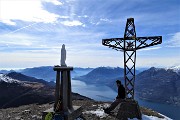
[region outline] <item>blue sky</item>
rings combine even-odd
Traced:
[[[125,25],[127,18],[133,17],[135,19],[136,33],[137,37],[150,36],[163,36],[163,42],[162,44],[137,51],[137,67],[149,67],[153,66],[158,67],[168,67],[180,64],[180,4],[179,0],[104,0],[0,0],[0,68],[20,68],[40,66],[55,65],[59,64],[60,60],[60,51],[62,43],[66,45],[67,55],[67,65],[73,66],[84,67],[113,66],[123,66],[123,52],[118,52],[102,45],[102,39],[106,38],[123,37]]]

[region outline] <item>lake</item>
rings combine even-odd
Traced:
[[[88,97],[98,101],[113,101],[117,94],[117,92],[116,92],[107,86],[97,85],[88,85],[84,82],[77,80],[72,80],[72,91]],[[140,106],[144,106],[148,108],[150,108],[156,111],[157,111],[162,114],[166,115],[166,116],[171,118],[175,120],[180,120],[180,107],[174,106],[175,105],[164,104],[152,102],[147,101],[136,98],[136,99],[140,105]]]

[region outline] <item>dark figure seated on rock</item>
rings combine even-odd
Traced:
[[[106,113],[110,113],[110,111],[114,110],[119,103],[124,99],[125,99],[125,89],[123,85],[122,86],[121,81],[117,80],[116,82],[118,89],[118,94],[115,101],[109,106],[111,107],[105,108],[104,109],[105,114]]]

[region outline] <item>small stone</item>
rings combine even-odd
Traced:
[[[15,117],[15,120],[21,120],[21,117],[17,116],[19,117]]]
[[[40,120],[41,118],[41,116],[36,115],[32,115],[32,119],[36,120]]]
[[[11,118],[12,117],[8,114],[7,118]]]
[[[29,110],[25,110],[21,113],[24,114],[30,114],[32,112]]]

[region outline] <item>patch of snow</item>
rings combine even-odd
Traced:
[[[98,105],[98,109],[94,110],[88,111],[83,112],[83,114],[93,114],[101,118],[107,117],[109,115],[105,113],[103,109],[104,108],[106,108],[110,106],[110,104],[106,103],[104,104],[102,104]],[[164,117],[165,118],[160,118],[153,116],[148,116],[143,114],[142,116],[142,120],[171,120],[173,119],[169,118],[166,116],[159,113],[160,115]],[[128,120],[139,120],[137,118],[133,118],[133,119],[128,118]]]
[[[106,108],[110,107],[110,104],[106,103],[104,104],[103,104],[102,108]]]
[[[103,109],[104,108],[110,107],[109,106],[109,104],[107,103],[104,104],[100,104],[98,105],[98,109],[94,110],[88,111],[83,112],[83,114],[93,114],[101,118],[103,118],[109,115],[105,113]]]
[[[174,120],[170,118],[160,113],[158,113],[166,119],[164,120]]]
[[[0,74],[0,81],[3,81],[7,83],[20,83],[20,81],[9,77],[4,74]]]
[[[86,111],[82,113],[85,114],[93,114],[101,118],[104,118],[108,116],[108,114],[104,113],[104,110],[100,109],[95,109],[97,110]],[[148,116],[143,114],[142,116],[142,120],[173,120],[169,118],[161,114],[163,116],[164,116],[164,118],[160,118],[153,116]],[[139,120],[137,118],[133,118],[133,119],[128,118],[128,120]]]
[[[175,69],[180,70],[180,65],[176,65],[178,66],[173,66],[168,69]]]
[[[93,105],[92,103],[93,108],[94,106],[98,106],[97,105]]]
[[[180,71],[180,65],[176,65],[178,66],[174,66],[166,68],[166,70],[170,70],[168,69],[175,71],[173,72],[179,73]]]
[[[161,115],[165,117],[164,118],[160,118],[153,116],[142,115],[142,120],[173,120],[163,115]],[[127,119],[130,120],[138,120],[136,119]]]
[[[85,114],[93,114],[101,118],[103,118],[109,115],[103,112],[105,111],[102,109],[95,109],[97,110],[86,111],[82,113]]]
[[[109,67],[109,66],[105,68],[110,69],[114,69],[118,67]]]
[[[155,71],[159,71],[165,69],[163,68],[155,68]]]

